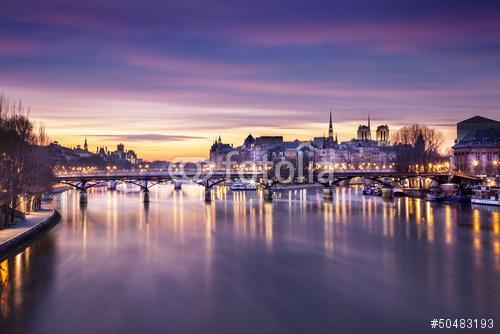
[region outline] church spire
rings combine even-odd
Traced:
[[[333,130],[332,113],[332,108],[330,107],[329,124],[328,137],[333,139]]]

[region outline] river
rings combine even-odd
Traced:
[[[388,201],[379,197],[363,196],[360,188],[335,187],[333,200],[323,202],[320,189],[284,191],[271,203],[264,202],[261,192],[234,192],[220,188],[216,190],[211,203],[204,203],[202,187],[185,184],[180,192],[170,186],[162,185],[152,189],[150,204],[143,203],[139,192],[108,191],[96,189],[89,193],[87,206],[82,207],[78,201],[78,193],[71,191],[58,195],[53,203],[62,216],[61,222],[24,250],[1,263],[0,312],[0,333],[360,333],[420,333],[431,332],[430,321],[434,318],[493,318],[500,322],[500,212],[492,208],[450,204],[436,204],[417,199],[399,198]]]

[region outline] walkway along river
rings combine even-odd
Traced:
[[[335,333],[365,332],[368,327],[372,333],[402,332],[431,333],[430,322],[433,318],[467,317],[500,319],[500,213],[493,208],[430,203],[418,199],[400,198],[388,201],[381,198],[361,195],[361,188],[336,187],[331,201],[323,201],[321,189],[307,189],[280,193],[272,203],[265,203],[262,192],[232,192],[218,187],[210,204],[203,201],[203,188],[187,184],[177,191],[171,186],[160,186],[151,190],[149,203],[142,203],[140,192],[89,190],[87,206],[80,206],[78,192],[70,191],[57,196],[53,204],[62,216],[61,222],[23,251],[0,263],[1,277],[0,300],[0,333]]]

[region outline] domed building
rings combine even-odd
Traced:
[[[255,138],[250,134],[249,134],[244,141],[243,146],[248,149],[252,147],[255,143]]]

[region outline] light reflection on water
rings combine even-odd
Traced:
[[[435,317],[493,317],[500,309],[500,214],[496,209],[433,203],[403,197],[388,202],[378,197],[362,196],[359,188],[335,188],[333,201],[323,201],[320,190],[279,191],[273,203],[265,203],[261,192],[232,192],[225,188],[214,189],[212,203],[204,204],[202,188],[186,184],[180,192],[161,185],[150,194],[151,202],[145,206],[139,192],[102,191],[97,189],[89,194],[87,206],[81,207],[76,192],[63,193],[54,203],[63,216],[62,222],[22,252],[0,263],[0,329],[13,333],[49,333],[60,332],[83,333],[111,332],[132,333],[141,331],[187,333],[202,332],[225,333],[289,333],[320,332],[399,331],[420,333],[428,331],[430,320]]]

